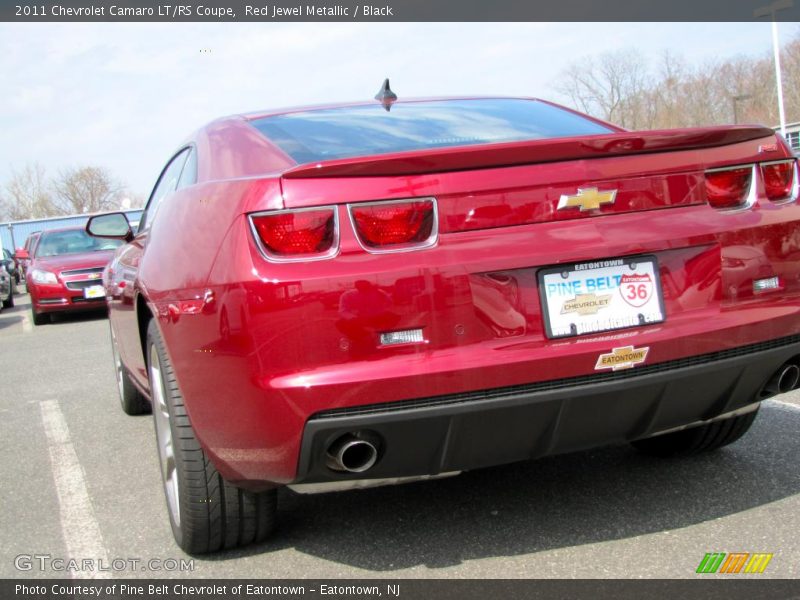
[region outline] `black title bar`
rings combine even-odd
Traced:
[[[25,22],[318,22],[544,22],[594,21],[599,22],[693,22],[800,21],[800,1],[771,0],[375,0],[370,2],[347,0],[231,0],[136,0],[0,0],[0,21]]]
[[[586,599],[599,600],[702,598],[706,600],[764,600],[796,598],[800,592],[800,580],[724,579],[711,577],[699,580],[418,580],[365,579],[361,580],[272,580],[242,579],[144,580],[126,579],[90,580],[71,579],[47,580],[0,580],[0,597],[6,600],[82,600],[92,598],[106,600],[175,600],[180,599],[209,600],[247,599],[252,600],[325,600],[333,598],[353,600],[432,600],[483,600],[490,598],[537,600],[542,599]]]

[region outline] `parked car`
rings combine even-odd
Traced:
[[[14,257],[18,262],[22,278],[26,277],[27,270],[30,263],[30,256],[32,256],[35,250],[36,243],[41,235],[41,232],[34,232],[27,237],[24,243],[23,247],[16,249]]]
[[[264,112],[220,119],[199,130],[165,163],[134,236],[122,213],[92,217],[86,225],[90,234],[124,240],[104,274],[117,379],[123,410],[134,415],[152,406],[171,528],[180,547],[194,554],[263,540],[276,519],[276,488],[287,485],[301,492],[330,491],[433,477],[624,441],[658,457],[691,454],[732,444],[750,428],[762,400],[797,387],[800,376],[800,265],[770,239],[800,246],[797,165],[785,143],[768,127],[739,126],[632,132],[541,100],[502,98],[395,101],[387,90],[377,102]],[[721,258],[731,249],[757,248],[759,269],[737,269]]]
[[[20,269],[14,256],[8,249],[2,248],[2,258],[0,259],[0,263],[4,266],[6,271],[11,274],[16,284],[18,284],[21,279]]]
[[[43,231],[36,242],[32,257],[22,248],[22,258],[30,259],[26,279],[26,283],[31,300],[32,320],[35,326],[50,322],[52,314],[91,310],[106,310],[105,293],[101,279],[103,270],[113,255],[113,250],[122,244],[119,240],[94,238],[88,235],[83,228],[75,227]]]
[[[7,270],[5,262],[0,265],[0,311],[4,308],[12,308],[14,305],[14,300],[15,284],[13,276]]]
[[[14,279],[14,283],[19,283],[22,279],[22,274],[16,259],[10,250],[3,249],[3,257],[0,261],[5,265],[6,269]]]

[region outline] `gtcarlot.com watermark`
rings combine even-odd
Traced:
[[[111,572],[139,571],[152,572],[189,572],[194,571],[194,559],[174,558],[155,558],[145,559],[128,557],[124,558],[71,558],[54,556],[50,554],[20,554],[15,557],[14,566],[19,571],[31,571],[69,573],[88,573]]]

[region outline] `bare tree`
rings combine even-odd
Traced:
[[[654,126],[660,128],[670,128],[679,127],[685,123],[686,117],[684,110],[686,81],[690,78],[691,74],[684,59],[669,51],[665,51],[661,56],[657,68],[658,81],[655,85],[652,96],[656,116]]]
[[[572,65],[564,71],[555,87],[579,110],[631,129],[684,127],[734,123],[760,123],[773,126],[778,122],[774,68],[770,52],[758,57],[739,57],[689,67],[683,58],[669,52],[662,55],[651,76],[649,65],[632,50],[601,54]],[[800,121],[800,31],[782,50],[784,95],[788,121]]]
[[[650,89],[650,79],[646,65],[634,51],[618,51],[603,54],[595,59],[589,59],[572,65],[566,70],[557,87],[564,94],[582,111],[632,129],[646,127],[651,118],[647,93]]]
[[[787,117],[790,122],[800,120],[800,33],[799,31],[794,40],[788,43],[782,50],[781,56],[783,71],[783,86]],[[774,72],[773,64],[768,60],[770,70]],[[774,73],[770,80],[774,82]]]
[[[63,213],[54,201],[45,177],[45,169],[39,163],[34,163],[24,166],[21,170],[12,171],[11,178],[4,187],[0,201],[4,218],[11,220],[19,220],[43,218],[55,216]]]
[[[122,198],[123,187],[118,181],[114,180],[109,172],[104,168],[87,166],[61,172],[59,176],[53,181],[53,188],[60,206],[66,213],[92,213],[118,209]]]

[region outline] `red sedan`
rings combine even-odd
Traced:
[[[32,320],[35,325],[41,325],[49,322],[52,314],[105,308],[105,290],[101,280],[103,270],[113,256],[113,251],[123,242],[113,239],[100,239],[89,236],[83,228],[66,228],[42,232],[31,256],[23,251],[23,258],[29,258],[26,279],[27,288],[31,298]]]
[[[202,128],[177,150],[160,175],[135,236],[120,213],[95,217],[87,227],[93,235],[124,238],[105,276],[121,405],[130,414],[153,410],[170,520],[177,542],[190,553],[208,552],[265,539],[276,517],[276,487],[288,485],[303,493],[360,487],[441,475],[620,442],[659,456],[689,454],[732,444],[751,426],[762,400],[798,386],[800,367],[800,215],[796,159],[770,128],[746,126],[631,132],[540,100],[508,98],[395,101],[387,92],[377,102],[268,112],[220,119]]]

